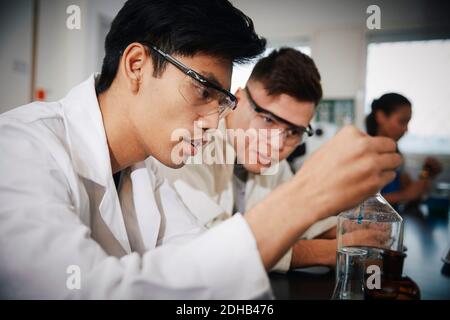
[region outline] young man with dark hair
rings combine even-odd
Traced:
[[[214,226],[230,217],[237,212],[244,213],[255,206],[280,185],[291,179],[293,175],[285,159],[313,132],[310,124],[316,107],[322,97],[321,78],[313,60],[308,56],[292,48],[280,48],[258,61],[253,69],[245,88],[239,88],[235,94],[238,102],[238,108],[226,117],[219,125],[221,139],[215,139],[214,152],[224,153],[220,158],[224,160],[229,152],[236,161],[229,163],[214,163],[206,159],[195,159],[181,169],[176,170],[160,165],[160,170],[170,181],[186,205],[207,228]],[[335,217],[331,217],[311,226],[277,264],[274,269],[278,271],[288,271],[289,269],[314,265],[335,265],[336,241],[329,239],[314,239],[312,238],[329,236],[325,233],[336,225]],[[279,129],[281,137],[277,152],[273,152],[278,158],[274,159],[269,155],[270,145],[262,149],[256,140],[259,135],[248,135],[250,139],[240,139],[246,143],[238,144],[239,135],[262,129]],[[268,173],[263,171],[276,164],[278,169]],[[196,155],[198,158],[206,154]],[[235,133],[235,140],[231,137]]]
[[[95,86],[94,76],[75,88],[62,100],[52,103],[32,103],[0,116],[0,204],[0,297],[5,298],[190,298],[203,299],[264,297],[271,291],[266,272],[312,223],[359,203],[391,179],[401,159],[395,154],[395,145],[390,139],[369,137],[354,128],[347,128],[317,153],[292,180],[283,185],[244,216],[236,215],[213,230],[199,234],[201,228],[156,169],[150,170],[142,161],[149,157],[172,167],[182,166],[171,158],[172,150],[179,146],[190,154],[195,154],[204,137],[187,135],[175,141],[171,137],[173,131],[181,128],[190,133],[217,127],[218,120],[236,106],[236,97],[229,92],[233,62],[253,57],[263,51],[265,43],[255,34],[251,20],[225,0],[129,0],[115,18],[105,44],[106,52],[103,73]],[[135,197],[119,199],[112,174],[129,170],[130,176],[141,188],[123,181],[123,188],[130,187]],[[138,196],[142,189],[146,197]]]

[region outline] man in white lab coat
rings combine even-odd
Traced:
[[[394,170],[402,162],[395,152],[395,143],[389,139],[369,137],[352,127],[346,128],[311,158],[311,163],[321,163],[321,170],[307,162],[298,174],[243,216],[238,214],[216,228],[204,232],[152,164],[153,159],[143,163],[149,156],[171,167],[182,166],[171,151],[182,149],[182,160],[197,152],[203,137],[193,135],[195,125],[204,130],[217,127],[218,119],[236,106],[236,99],[226,88],[230,87],[232,63],[249,58],[263,51],[265,42],[255,34],[251,20],[225,0],[160,1],[152,0],[128,0],[115,18],[105,41],[105,57],[100,78],[91,77],[87,81],[72,89],[64,99],[51,103],[32,103],[2,115],[0,121],[0,297],[5,298],[187,298],[194,299],[255,298],[271,296],[270,285],[266,273],[312,223],[357,204],[393,178]],[[131,188],[131,196],[119,200],[112,174],[131,170],[121,189]],[[177,129],[183,129],[181,139],[171,139]],[[133,182],[139,185],[138,190],[133,189]]]
[[[255,66],[245,88],[239,88],[235,94],[238,102],[238,108],[219,123],[220,134],[214,135],[213,145],[206,147],[204,152],[198,154],[181,169],[175,169],[159,164],[161,173],[166,176],[191,212],[208,228],[224,221],[237,212],[243,213],[252,208],[281,184],[291,179],[293,175],[286,159],[300,143],[313,133],[310,124],[315,108],[322,96],[321,78],[313,60],[306,55],[292,48],[282,48],[259,60]],[[273,269],[284,272],[290,269],[314,265],[335,265],[336,240],[335,233],[336,217],[330,217],[311,226],[277,264]],[[250,139],[240,139],[246,143],[237,148],[239,139],[233,139],[227,133],[246,134],[251,129],[274,129],[274,134],[281,135],[276,154],[279,158],[272,160],[269,155],[270,145],[259,151],[257,142]],[[232,163],[214,161],[218,153],[222,153],[219,158],[225,160],[231,154]],[[273,172],[263,172],[272,165],[277,166]],[[251,163],[251,153],[253,153],[255,161]],[[255,143],[256,148],[251,148],[251,143]],[[208,152],[212,148],[215,152]]]

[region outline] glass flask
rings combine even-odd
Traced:
[[[337,252],[336,278],[339,279],[336,283],[332,298],[334,300],[364,300],[364,263],[367,253],[367,251],[363,249],[351,248],[344,248]]]
[[[382,273],[383,267],[383,251],[387,250],[399,252],[403,252],[403,219],[381,195],[378,193],[372,196],[355,208],[344,212],[338,215],[337,229],[337,250],[336,273],[336,289],[343,286],[348,279],[355,279],[360,277],[360,274],[357,275],[351,274],[355,272],[362,272],[364,278],[368,277],[367,271],[369,266],[372,266],[370,270],[373,270],[374,266]],[[348,265],[346,259],[342,259],[342,256],[348,255],[349,252],[359,252],[354,250],[361,250],[365,253],[361,255],[361,270]],[[342,299],[334,294],[332,298]]]

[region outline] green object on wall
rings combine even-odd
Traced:
[[[339,128],[347,124],[353,124],[355,120],[354,103],[354,99],[323,99],[319,104],[315,117],[315,122],[324,122],[336,124]]]

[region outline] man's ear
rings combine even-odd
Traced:
[[[240,86],[236,91],[234,95],[235,95],[237,99],[237,103],[239,103],[239,102],[242,98],[242,94],[245,94],[243,89]]]
[[[144,65],[148,62],[149,58],[146,48],[142,44],[138,43],[132,43],[123,51],[122,62],[122,73],[125,80],[128,86],[133,93],[137,93],[143,81],[144,71]]]

